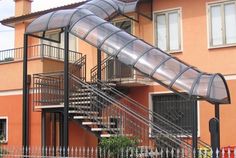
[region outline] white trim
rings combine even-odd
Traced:
[[[224,76],[227,81],[232,80],[236,80],[236,74],[232,75],[224,75]]]
[[[17,95],[22,95],[22,93],[23,95],[22,90],[11,90],[9,91],[0,91],[0,96],[4,96]]]
[[[211,2],[206,2],[207,5],[211,5],[219,3],[232,2],[236,2],[235,0],[215,0]]]
[[[169,91],[159,91],[157,92],[149,92],[148,96],[149,100],[148,98],[149,110],[152,111],[153,111],[153,104],[152,97],[153,95],[164,94],[172,94],[175,92]],[[198,137],[200,137],[200,130],[201,132],[200,127],[200,101],[197,101],[198,111]],[[151,116],[151,114],[149,114],[149,119],[152,120],[153,120]],[[149,133],[151,133],[151,127],[149,127]]]
[[[1,142],[3,143],[7,143],[8,141],[8,117],[6,116],[0,116],[0,120],[1,120],[5,119],[6,121],[6,136],[5,141]]]
[[[10,90],[0,91],[0,96],[7,96],[18,95],[22,95],[23,94],[23,90],[21,89],[17,89],[19,90]],[[34,90],[35,89],[30,89],[29,94],[33,94]]]
[[[157,46],[156,41],[156,18],[155,18],[157,14],[162,13],[163,11],[163,13],[167,12],[178,11],[179,15],[179,19],[180,35],[180,50],[167,51],[167,53],[172,54],[178,53],[182,53],[184,51],[183,44],[184,43],[183,40],[183,24],[182,11],[182,7],[177,7],[175,8],[171,8],[155,11],[153,11],[153,19],[154,17],[153,22],[153,45],[156,46]]]

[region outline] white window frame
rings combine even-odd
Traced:
[[[178,50],[167,50],[166,52],[171,54],[174,53],[179,53],[183,52],[183,30],[182,25],[183,27],[182,22],[182,7],[176,7],[178,8],[174,8],[166,9],[158,11],[154,11],[153,14],[154,19],[153,26],[154,33],[153,44],[156,46],[158,46],[157,41],[158,40],[157,37],[157,16],[163,14],[165,14],[166,17],[167,15],[168,14],[172,12],[176,12],[176,10],[179,14],[179,32],[180,30],[179,39],[179,43],[180,49]],[[170,45],[169,37],[167,37],[167,45]],[[170,32],[166,33],[169,34],[169,33]]]
[[[4,120],[2,119],[6,120],[6,136],[5,140],[0,143],[7,143],[8,141],[8,117],[6,116],[0,116],[0,120]]]
[[[175,92],[169,91],[161,91],[159,92],[149,92],[148,96],[149,110],[152,111],[153,111],[153,103],[152,96],[155,95],[169,94],[173,94]],[[198,132],[197,134],[200,139],[200,133],[201,131],[200,126],[201,128],[200,123],[200,101],[197,101],[198,115],[197,113],[198,117]],[[151,129],[152,125],[149,125],[149,137],[151,137],[152,127]],[[154,119],[152,117],[150,113],[149,115],[149,119],[152,120]],[[181,135],[179,136],[184,138],[186,136],[181,136]],[[192,135],[189,136],[192,137]]]
[[[208,42],[208,49],[220,48],[236,46],[236,42],[232,44],[227,44],[226,41],[226,37],[225,22],[225,18],[223,17],[222,23],[223,29],[223,33],[222,37],[223,43],[222,45],[213,45],[212,32],[211,18],[211,14],[210,10],[212,6],[216,6],[221,5],[221,16],[225,14],[222,9],[222,5],[223,7],[226,3],[227,4],[235,3],[235,7],[236,5],[236,1],[234,0],[220,0],[212,2],[207,2],[206,5],[207,21],[207,30],[208,34],[207,32]]]
[[[78,51],[79,49],[79,38],[71,34],[68,35],[70,36],[74,36],[75,38],[75,50],[71,50],[74,51]],[[63,47],[60,47],[60,46],[62,42],[61,40],[61,43],[58,43],[49,41],[42,39],[40,40],[40,44],[45,44],[44,41],[50,42],[49,43],[50,46],[53,42],[54,43],[58,45],[55,47],[61,48]],[[47,34],[49,35],[58,34],[62,36],[63,36],[63,33],[60,34],[59,31],[48,31]]]

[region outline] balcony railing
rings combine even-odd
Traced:
[[[142,82],[146,84],[149,82],[151,83],[151,80],[145,76],[141,74],[135,70],[131,67],[127,66],[123,64],[113,57],[109,56],[102,61],[101,66],[101,81],[104,81],[108,82],[113,81],[122,83],[137,82],[142,83]],[[90,72],[91,76],[91,80],[92,82],[96,82],[97,80],[97,66],[96,66],[92,68]]]
[[[64,49],[62,48],[57,47],[45,44],[41,44],[37,45],[29,46],[28,49],[29,54],[28,55],[28,59],[41,58],[46,58],[53,59],[61,61],[65,60],[64,59]],[[0,63],[5,63],[15,61],[19,61],[23,59],[23,47],[19,48],[17,48],[5,50],[1,50],[0,53]],[[74,62],[82,57],[82,54],[75,51],[69,51],[69,60],[70,62]]]

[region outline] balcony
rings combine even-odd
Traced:
[[[41,58],[54,59],[52,60],[64,61],[64,49],[62,48],[57,47],[45,44],[38,44],[40,45],[36,45],[30,46],[28,48],[28,53],[29,51],[28,58],[29,60],[34,59]],[[1,50],[0,53],[0,64],[14,62],[23,60],[23,47],[19,48],[17,48],[5,50]],[[72,63],[81,58],[82,56],[82,54],[74,51],[69,51],[69,61]]]
[[[101,80],[107,82],[114,82],[119,86],[131,87],[138,86],[143,86],[147,85],[152,84],[152,80],[145,76],[140,73],[131,67],[128,66],[120,62],[112,57],[108,57],[102,61],[101,67],[102,73],[101,71],[102,76]],[[91,70],[91,81],[94,82],[97,80],[97,66],[92,69]]]

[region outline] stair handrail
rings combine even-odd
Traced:
[[[118,108],[119,108],[126,111],[127,112],[131,115],[138,119],[142,122],[148,126],[152,125],[151,126],[152,128],[156,128],[157,132],[163,136],[166,137],[167,134],[168,136],[167,138],[176,143],[179,145],[183,145],[189,149],[189,148],[192,149],[191,145],[186,142],[179,139],[175,137],[172,136],[174,135],[169,135],[167,131],[166,131],[160,127],[159,127],[155,124],[154,124],[149,120],[138,114],[134,112],[126,106],[122,104],[118,101],[111,97],[106,94],[98,89],[92,86],[87,83],[84,82],[80,79],[72,74],[71,75],[71,76],[73,80],[78,82],[85,87],[91,90],[96,94],[103,98],[103,99],[111,102],[118,106]]]
[[[108,87],[107,90],[113,92],[114,94],[122,97],[122,99],[126,99],[130,103],[133,105],[134,105],[139,108],[140,108],[145,111],[148,112],[149,116],[153,117],[151,118],[157,117],[159,121],[160,119],[164,124],[168,124],[172,129],[177,129],[175,130],[181,131],[181,135],[186,136],[184,137],[188,137],[190,136],[187,131],[173,123],[167,119],[155,112],[149,109],[135,100],[129,97],[123,93],[119,91],[115,88],[111,86],[108,84],[106,84],[100,80],[97,80],[97,82],[100,86],[104,87]],[[201,140],[197,140],[199,141],[199,145],[201,145],[205,147],[210,149],[210,145],[205,142]]]
[[[96,72],[97,74],[96,69],[97,71],[97,65],[93,67],[90,71],[91,77],[91,81],[95,81],[96,80],[95,76],[96,77]],[[103,61],[102,59],[101,66],[103,65],[113,58],[115,57],[112,56],[107,56]],[[102,68],[102,70],[106,69],[104,68],[106,67]],[[92,74],[94,74],[95,72],[95,75]]]

